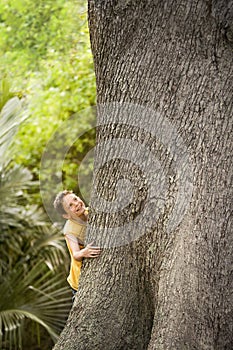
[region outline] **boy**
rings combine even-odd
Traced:
[[[63,230],[68,248],[70,253],[71,259],[70,272],[67,280],[73,291],[73,295],[77,292],[82,263],[82,258],[97,258],[100,254],[101,251],[99,247],[92,247],[93,242],[84,247],[85,235],[86,227],[88,216],[88,210],[85,206],[84,202],[71,191],[65,190],[57,194],[54,203],[54,208],[67,220]]]

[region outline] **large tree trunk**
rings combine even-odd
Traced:
[[[89,0],[89,21],[97,84],[97,95],[99,107],[98,124],[98,144],[113,140],[109,152],[97,150],[95,182],[97,191],[106,200],[100,204],[102,211],[108,200],[116,200],[116,181],[127,179],[131,181],[132,204],[119,209],[117,213],[102,214],[95,210],[95,195],[93,195],[93,209],[90,219],[89,237],[105,248],[100,258],[84,264],[79,290],[67,324],[54,350],[86,349],[106,350],[185,349],[233,349],[233,333],[232,262],[233,240],[230,230],[231,157],[232,69],[232,48],[233,34],[231,1],[183,0],[172,1],[168,0],[112,1]],[[146,206],[158,192],[154,214],[151,206]],[[108,166],[98,169],[105,160]],[[140,167],[144,155],[146,163]],[[118,193],[123,202],[126,198]],[[159,163],[153,163],[154,156]],[[121,153],[122,148],[126,149],[126,153]],[[119,146],[114,142],[119,138]],[[161,181],[154,175],[156,171]],[[127,193],[127,187],[121,191]]]

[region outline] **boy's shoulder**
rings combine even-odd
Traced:
[[[74,236],[78,236],[86,229],[86,225],[84,224],[82,224],[73,220],[67,220],[64,226],[63,231],[64,235],[67,234],[73,234]]]

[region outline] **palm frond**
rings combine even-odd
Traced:
[[[13,166],[15,167],[9,168],[4,168],[4,171],[2,171],[1,176],[0,196],[14,197],[14,198],[22,195],[23,191],[22,190],[30,188],[31,186],[36,184],[32,181],[32,175],[30,171],[29,170],[18,165]]]
[[[0,112],[8,100],[9,100],[15,95],[11,92],[10,91],[10,85],[9,83],[6,79],[2,79],[0,83]]]
[[[32,245],[30,251],[32,256],[39,257],[43,258],[46,264],[50,270],[55,270],[59,266],[64,266],[64,268],[67,268],[69,264],[68,261],[68,254],[66,246],[64,240],[64,238],[60,232],[58,232],[56,228],[52,227],[47,227],[39,228],[39,226],[37,232],[40,233],[32,242]]]
[[[1,154],[0,165],[1,165],[0,169],[9,157],[8,149],[11,144],[21,122],[26,119],[26,116],[22,113],[21,109],[21,105],[20,101],[18,97],[14,97],[8,101],[2,109],[0,115],[0,156]]]
[[[0,320],[2,336],[0,342],[5,342],[9,337],[9,333],[16,334],[17,328],[17,341],[19,342],[22,337],[21,327],[22,321],[26,318],[31,320],[39,324],[45,328],[53,339],[55,339],[64,325],[71,305],[67,287],[62,287],[58,277],[49,270],[46,271],[46,267],[40,260],[30,271],[25,274],[23,267],[19,264],[14,267],[7,277],[2,279],[0,284],[2,296],[0,302]]]

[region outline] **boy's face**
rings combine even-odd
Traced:
[[[86,208],[84,202],[78,197],[75,194],[71,193],[72,194],[67,194],[63,199],[63,207],[66,213],[66,214],[63,215],[64,218],[69,219],[74,219],[79,217],[83,215],[85,211]]]

